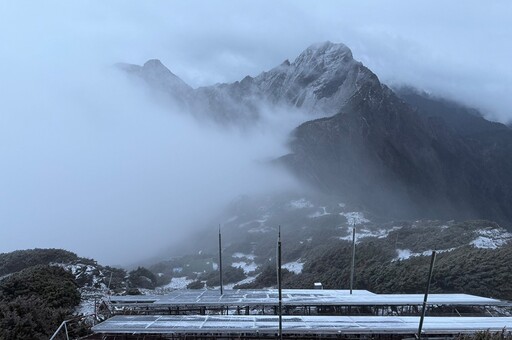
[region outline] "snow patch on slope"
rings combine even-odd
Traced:
[[[378,229],[360,228],[356,228],[356,244],[360,242],[358,240],[369,237],[384,238],[388,237],[389,233],[395,230],[401,229],[401,227],[394,227],[389,229]],[[352,241],[352,227],[346,226],[347,236],[339,237],[340,240]]]
[[[322,216],[329,215],[331,214],[326,211],[326,207],[325,206],[321,206],[323,207],[320,207],[321,211],[317,211],[314,213],[309,215],[308,217],[311,218],[321,217]]]
[[[291,201],[289,202],[288,206],[293,209],[298,209],[311,208],[315,206],[309,201],[304,198],[300,198],[302,199]]]
[[[254,262],[246,262],[240,261],[242,262],[233,262],[231,266],[235,268],[240,268],[245,272],[243,273],[247,274],[254,271],[258,268],[257,264]]]
[[[296,261],[287,263],[282,265],[282,267],[296,274],[298,274],[302,273],[304,263],[302,263],[298,260]]]
[[[253,254],[245,254],[240,252],[236,252],[232,254],[233,259],[234,258],[244,258],[253,261],[255,259],[255,255]]]
[[[350,225],[356,225],[370,222],[369,220],[365,218],[363,213],[361,212],[341,212],[340,215],[344,216],[347,220],[347,224]]]
[[[187,279],[187,277],[185,276],[183,277],[173,277],[170,282],[166,285],[161,288],[176,289],[186,289],[187,285],[193,282],[195,280],[191,279]]]
[[[494,228],[496,229],[481,229],[474,232],[478,235],[474,240],[469,243],[477,248],[496,249],[504,245],[509,242],[512,238],[512,234],[503,230],[504,229],[500,229]]]
[[[412,257],[423,256],[431,256],[433,250],[428,250],[421,252],[412,252],[411,250],[407,249],[396,249],[397,255],[397,257],[391,261],[404,260],[408,259]],[[453,247],[455,248],[451,248],[442,250],[436,250],[437,253],[451,252],[452,251],[456,249],[457,249],[457,247]]]

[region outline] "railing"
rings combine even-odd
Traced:
[[[76,321],[90,317],[96,318],[95,317],[94,313],[90,315],[86,315],[80,316],[70,319],[63,321],[55,332],[50,339],[50,340],[54,340],[61,330],[64,329],[66,337],[67,340],[70,340],[69,335],[67,327],[67,324],[73,321]]]

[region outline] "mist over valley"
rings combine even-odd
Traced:
[[[492,316],[509,317],[512,295],[512,129],[509,19],[512,7],[500,1],[487,6],[471,1],[463,9],[459,4],[403,3],[399,5],[326,2],[318,6],[306,1],[243,3],[225,0],[217,4],[200,2],[108,3],[59,3],[59,12],[44,4],[0,4],[1,73],[0,95],[0,339],[48,338],[64,320],[89,315],[102,322],[115,313],[96,303],[112,296],[169,296],[187,288],[187,292],[247,289],[277,288],[277,236],[282,242],[282,286],[286,289],[312,289],[321,282],[324,289],[343,290],[351,285],[370,294],[422,294],[433,250],[437,255],[431,290],[432,294],[471,294],[500,300],[505,305],[487,310]],[[69,330],[74,338],[90,334],[92,323],[81,321]],[[451,311],[477,315],[476,308]],[[431,313],[445,312],[442,305],[432,307]],[[246,308],[247,315],[265,311]],[[397,316],[391,307],[382,314]],[[220,279],[220,251],[224,270]]]

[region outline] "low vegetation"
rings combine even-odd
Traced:
[[[48,339],[63,321],[72,318],[73,309],[80,303],[80,292],[72,274],[59,267],[39,265],[24,269],[5,278],[0,281],[0,339]],[[85,335],[86,329],[81,325],[68,328],[72,336]]]

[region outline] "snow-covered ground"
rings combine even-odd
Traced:
[[[247,262],[241,261],[239,262],[233,262],[231,266],[236,268],[240,268],[245,272],[243,273],[247,274],[254,271],[258,268],[257,264],[254,262]]]
[[[469,243],[477,248],[496,249],[504,245],[509,242],[512,238],[512,234],[502,229],[481,229],[474,232],[478,235],[474,240]]]
[[[289,207],[293,209],[298,209],[311,208],[315,206],[311,203],[311,202],[304,198],[300,198],[302,199],[290,201],[288,204]]]
[[[68,271],[74,275],[77,280],[81,279],[85,279],[90,280],[90,286],[88,283],[85,285],[97,288],[106,289],[107,287],[104,282],[105,276],[96,266],[87,264],[79,263],[50,263],[50,265],[58,266]]]
[[[347,218],[347,224],[351,226],[355,224],[356,225],[357,225],[370,222],[369,220],[365,218],[363,213],[361,212],[342,212],[339,214]]]
[[[195,280],[189,279],[188,280],[186,276],[182,277],[173,277],[170,282],[166,285],[161,288],[174,289],[186,289],[187,285],[193,282]]]
[[[240,252],[236,252],[232,254],[233,259],[234,258],[241,259],[247,259],[253,261],[255,259],[255,255],[253,254],[245,254]]]
[[[412,252],[411,250],[407,249],[397,249],[397,257],[392,261],[400,260],[404,260],[408,259],[412,257],[423,256],[429,256],[431,255],[433,250],[428,250],[421,252]],[[441,253],[453,251],[453,250],[458,249],[456,247],[442,250],[436,250],[437,253]]]
[[[391,231],[397,230],[401,228],[402,227],[395,227],[388,229],[383,229],[381,228],[373,230],[366,228],[357,228],[356,226],[356,244],[359,243],[359,240],[365,238],[369,237],[384,238],[388,236]],[[352,241],[352,227],[350,226],[346,226],[347,236],[339,237],[339,239],[343,240]]]
[[[260,274],[256,274],[258,275],[248,277],[240,281],[235,283],[231,283],[226,285],[224,285],[224,289],[233,289],[234,286],[244,284],[252,283]],[[218,287],[214,287],[214,289],[220,289],[219,285]]]
[[[320,211],[316,211],[315,213],[309,215],[308,217],[311,218],[321,217],[322,216],[329,215],[331,214],[326,211],[326,207],[324,206],[318,208],[320,208]]]
[[[287,263],[282,265],[282,267],[296,274],[298,274],[302,273],[304,263],[301,263],[300,260],[298,260],[296,261]]]
[[[74,311],[76,315],[93,315],[95,312],[95,303],[100,303],[102,299],[108,298],[108,290],[104,289],[81,289],[81,300],[80,304],[76,307]]]

